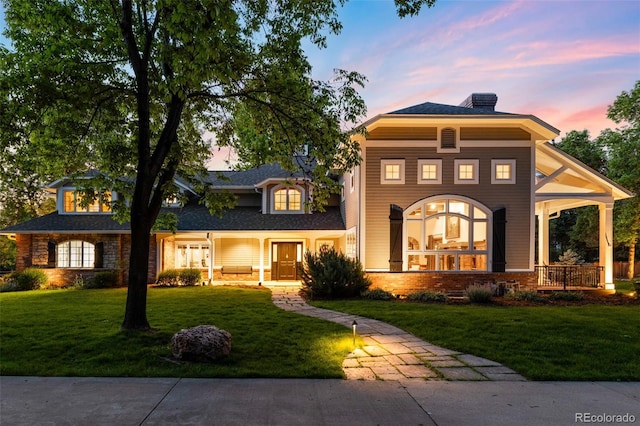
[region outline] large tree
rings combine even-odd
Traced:
[[[627,247],[629,254],[629,265],[628,278],[632,279],[635,274],[634,268],[636,247],[640,238],[640,79],[629,92],[623,91],[608,109],[608,117],[621,126],[614,131],[608,129],[602,132],[599,138],[600,142],[608,148],[609,155],[608,166],[610,177],[628,189],[634,192],[637,196],[616,203],[615,210],[615,240]]]
[[[313,175],[315,202],[320,206],[330,192],[338,189],[329,176],[329,170],[348,170],[359,162],[359,147],[349,137],[366,108],[356,89],[365,82],[359,73],[336,70],[335,78],[328,82],[311,79],[311,67],[301,47],[303,40],[324,47],[326,31],[336,33],[341,29],[334,0],[66,0],[3,0],[6,9],[7,35],[12,42],[11,50],[0,50],[0,60],[5,72],[0,79],[0,99],[20,112],[10,123],[19,136],[3,138],[4,149],[13,152],[36,138],[47,146],[57,146],[70,173],[93,167],[102,171],[99,181],[86,185],[85,196],[90,199],[111,188],[128,195],[128,202],[112,206],[118,215],[130,221],[132,243],[124,329],[150,329],[146,314],[147,274],[151,230],[160,212],[163,200],[175,190],[172,183],[176,174],[198,182],[211,147],[202,137],[203,130],[214,132],[217,144],[237,148],[243,167],[275,162],[292,171],[300,168]],[[394,0],[400,17],[417,14],[424,5],[431,6],[436,0]],[[293,153],[306,149],[309,154],[305,161],[294,161]],[[212,210],[226,205],[207,195],[206,201]]]

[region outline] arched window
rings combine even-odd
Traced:
[[[296,212],[301,212],[303,207],[302,195],[303,193],[299,187],[285,186],[280,186],[273,189],[273,202],[272,200],[273,211],[277,213]]]
[[[70,240],[57,245],[57,253],[56,266],[60,268],[95,268],[95,247],[93,244],[86,241],[76,240]]]
[[[491,211],[481,204],[465,197],[453,196],[438,196],[421,200],[404,211],[405,263],[408,270],[488,270],[489,264],[488,240],[489,232]]]

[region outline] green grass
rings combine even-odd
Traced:
[[[350,330],[340,325],[283,311],[273,305],[269,292],[264,290],[223,287],[191,287],[187,288],[149,288],[147,310],[149,322],[157,331],[153,333],[127,333],[120,330],[124,312],[126,289],[33,291],[0,294],[0,375],[74,376],[198,377],[272,377],[339,378],[343,376],[341,365],[343,359],[353,348]],[[229,357],[214,363],[187,363],[179,365],[165,360],[171,356],[170,339],[176,331],[201,324],[211,324],[232,333],[232,349]]]
[[[564,306],[501,307],[497,306],[423,304],[394,301],[353,300],[349,301],[317,301],[313,305],[381,320],[395,325],[429,342],[451,349],[487,358],[504,364],[531,380],[562,380],[635,381],[640,380],[640,324],[638,306],[602,306],[598,305]]]

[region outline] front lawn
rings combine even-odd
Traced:
[[[393,324],[429,342],[451,349],[491,359],[504,364],[531,380],[609,380],[640,381],[640,311],[637,306],[608,306],[592,305],[570,306],[499,306],[424,304],[396,301],[353,300],[349,301],[324,301],[312,302],[316,306],[377,319]]]
[[[342,359],[352,350],[352,337],[348,328],[329,322],[283,311],[274,306],[268,290],[225,287],[190,287],[186,288],[150,288],[148,295],[148,320],[157,331],[153,333],[127,333],[120,331],[127,289],[32,291],[0,294],[0,375],[70,376],[202,377],[342,378]],[[171,336],[180,329],[209,323],[232,333],[232,349],[229,358],[213,364],[178,364],[169,361]]]

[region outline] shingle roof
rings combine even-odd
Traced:
[[[190,205],[184,207],[178,214],[179,223],[177,228],[182,231],[201,230],[304,230],[342,230],[346,229],[338,207],[328,207],[325,212],[315,212],[311,214],[262,214],[256,207],[240,207],[227,211],[220,217],[210,215],[205,206],[199,205]]]
[[[283,179],[297,177],[303,177],[302,172],[292,172],[285,170],[277,164],[270,164],[247,170],[237,171],[213,171],[209,172],[209,181],[213,187],[251,187],[269,178],[279,178]],[[222,175],[226,179],[219,179],[218,174]]]
[[[262,214],[257,207],[240,207],[227,211],[220,217],[211,215],[205,206],[193,204],[179,209],[165,209],[175,213],[178,217],[178,231],[250,230],[248,231],[272,230],[344,230],[345,226],[338,207],[330,207],[324,212],[316,212],[312,214]],[[56,212],[11,226],[0,231],[4,233],[93,233],[128,233],[130,229],[129,223],[120,224],[109,215],[99,214],[91,214],[61,215]]]
[[[514,115],[509,113],[494,111],[490,109],[463,107],[465,106],[457,106],[428,102],[426,102],[421,104],[415,105],[388,113],[389,114],[404,114],[431,115]]]

